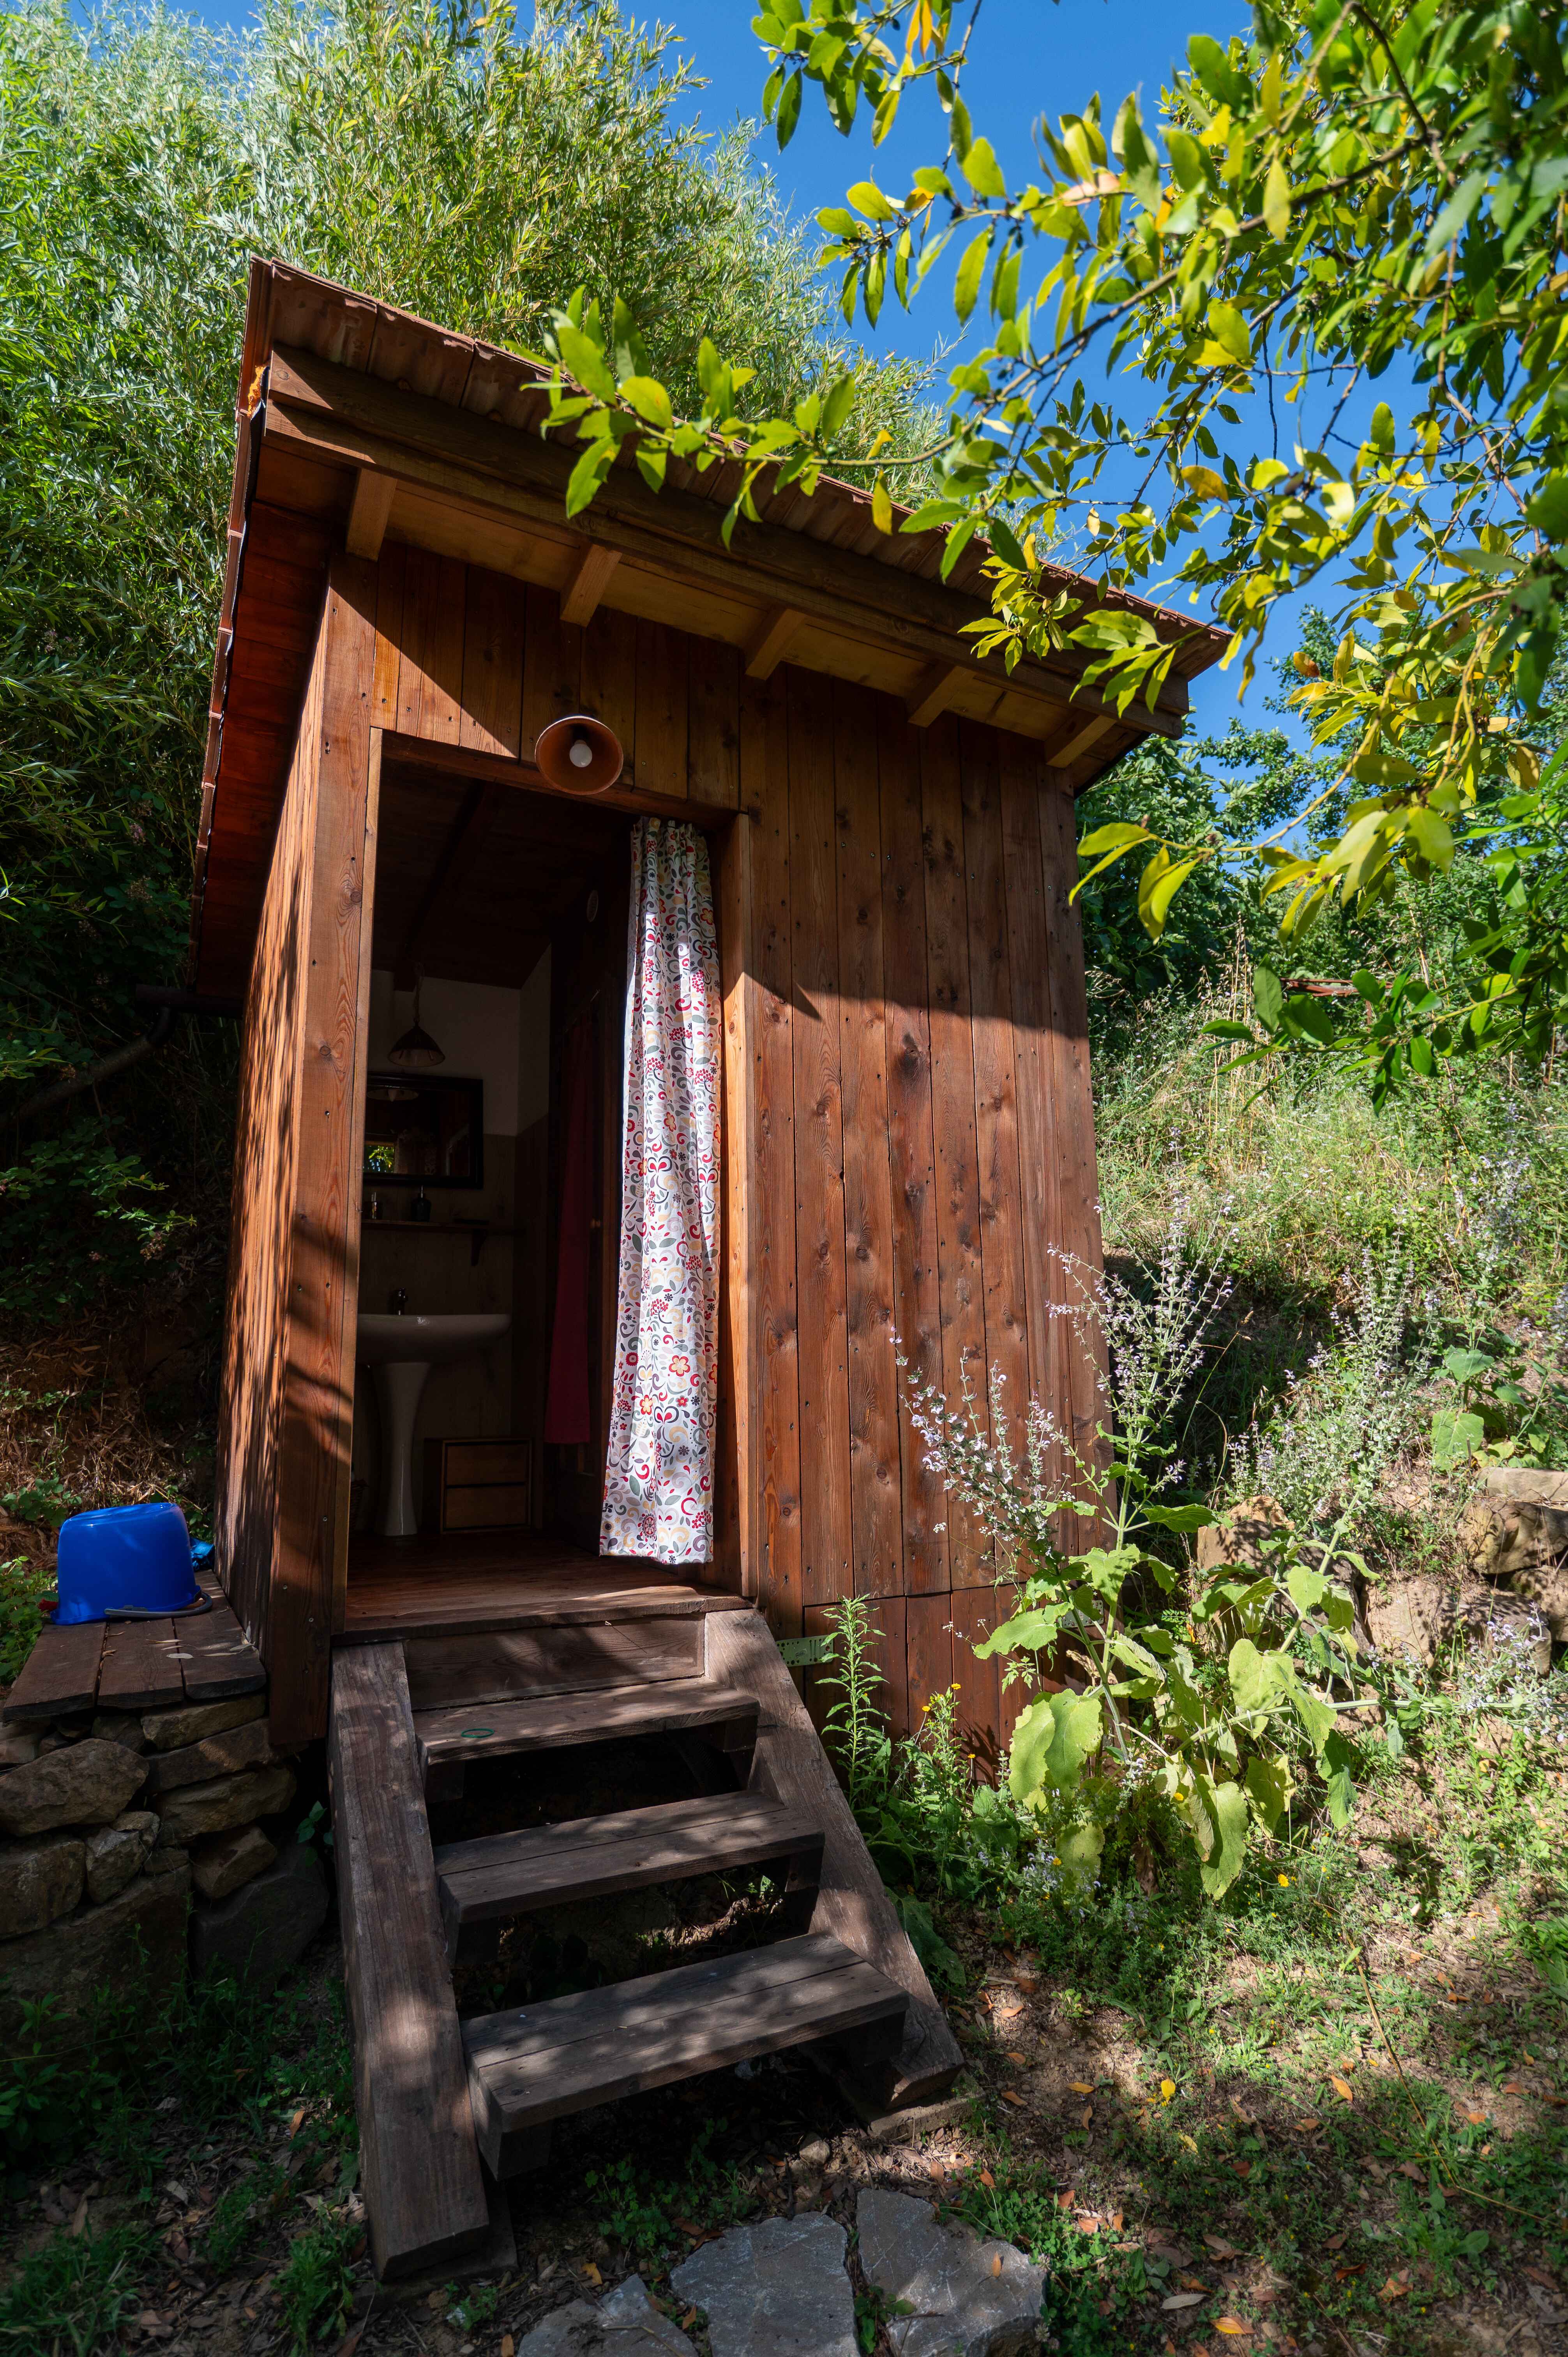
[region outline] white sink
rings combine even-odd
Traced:
[[[372,1369],[381,1416],[382,1464],[381,1502],[378,1531],[387,1536],[413,1535],[417,1529],[412,1485],[413,1436],[419,1402],[432,1365],[446,1365],[476,1353],[500,1339],[510,1329],[510,1317],[506,1313],[367,1314],[360,1315],[357,1329],[357,1358]]]
[[[510,1329],[510,1315],[499,1313],[405,1314],[360,1314],[358,1322],[358,1357],[360,1362],[375,1367],[402,1362],[445,1364],[462,1359],[497,1340]]]

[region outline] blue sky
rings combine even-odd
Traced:
[[[1222,39],[1248,26],[1245,0],[1185,0],[1180,10],[1132,0],[987,0],[965,89],[975,129],[988,135],[1009,174],[1027,169],[1033,124],[1042,113],[1079,112],[1097,91],[1108,121],[1129,89],[1140,91],[1146,111],[1154,112],[1162,82],[1191,34],[1204,31]],[[880,151],[873,151],[866,124],[846,139],[835,133],[815,94],[809,94],[795,137],[781,156],[770,131],[758,143],[758,155],[775,172],[782,198],[799,217],[841,200],[850,181],[871,176],[888,188],[902,188],[914,163],[940,159],[940,139],[924,100]],[[693,102],[691,113],[714,132],[757,114],[766,67],[751,25],[753,0],[671,0],[658,15],[676,31],[708,85]],[[951,326],[950,275],[939,270],[910,315],[890,297],[876,333],[856,330],[871,346],[925,360]],[[1194,713],[1200,729],[1220,732],[1237,711],[1237,675],[1209,673],[1194,686]],[[188,12],[213,27],[243,28],[252,11],[231,0],[204,0]],[[1253,684],[1242,708],[1247,719],[1266,721],[1262,697],[1272,688],[1272,673]],[[1282,630],[1278,649],[1288,651],[1288,635]]]

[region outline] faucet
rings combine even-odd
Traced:
[[[405,1314],[407,1308],[408,1296],[405,1288],[399,1286],[392,1291],[389,1297],[389,1307],[392,1313],[400,1316]]]

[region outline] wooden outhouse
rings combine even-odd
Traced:
[[[905,2101],[950,2077],[958,2055],[854,1835],[771,1639],[809,1637],[845,1593],[868,1597],[895,1726],[951,1684],[980,1749],[1005,1735],[995,1674],[963,1641],[995,1620],[991,1556],[927,1469],[900,1372],[982,1396],[994,1367],[1016,1412],[1036,1389],[1083,1433],[1095,1404],[1066,1346],[1059,1254],[1100,1254],[1072,797],[1147,733],[1179,735],[1190,674],[1217,658],[1224,638],[1156,613],[1186,642],[1155,705],[1119,716],[1068,661],[977,663],[961,626],[986,608],[978,544],[941,584],[938,537],[881,533],[857,490],[776,490],[723,546],[728,479],[674,468],[661,495],[623,467],[580,518],[563,510],[569,454],[540,437],[540,381],[524,361],[285,266],[258,262],[252,275],[193,906],[192,987],[245,999],[219,1464],[217,1568],[269,1672],[275,1740],[329,1737],[372,2230],[383,2267],[461,2248],[482,2230],[478,2146],[494,2169],[524,2165],[554,2113],[517,2100],[442,1996],[419,1826],[386,1793],[436,1789],[488,1742],[547,1740],[594,1694],[618,1727],[655,1706],[715,1740],[738,1799],[831,1823],[795,1948],[854,1958],[900,1991],[887,2083]],[[712,1560],[672,1569],[599,1557],[596,1537],[615,1334],[629,838],[638,816],[690,822],[707,842],[722,1002],[720,1349]],[[388,1386],[372,1414],[366,1335],[403,1311],[473,1318],[492,1340],[433,1374],[419,1401],[400,1531],[386,1528]],[[585,1425],[551,1439],[547,1387],[566,1217],[585,1306]],[[588,799],[549,782],[534,756],[549,723],[582,715],[610,732],[625,757],[616,785]],[[862,1985],[822,2006],[828,2029],[883,2021],[887,2002]],[[438,1041],[440,1070],[400,1060],[396,1034]],[[464,1909],[456,1866],[439,1872],[449,1934]],[[712,1698],[722,1656],[750,1720]],[[424,2140],[413,2178],[398,2157],[412,2122]],[[377,2022],[402,2007],[393,2060]],[[476,1092],[424,1098],[432,1074]]]

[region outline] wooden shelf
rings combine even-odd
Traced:
[[[470,1265],[477,1267],[483,1244],[491,1238],[513,1238],[526,1232],[514,1226],[463,1225],[452,1222],[418,1222],[411,1220],[376,1220],[361,1213],[361,1233],[387,1231],[466,1238],[471,1246]]]

